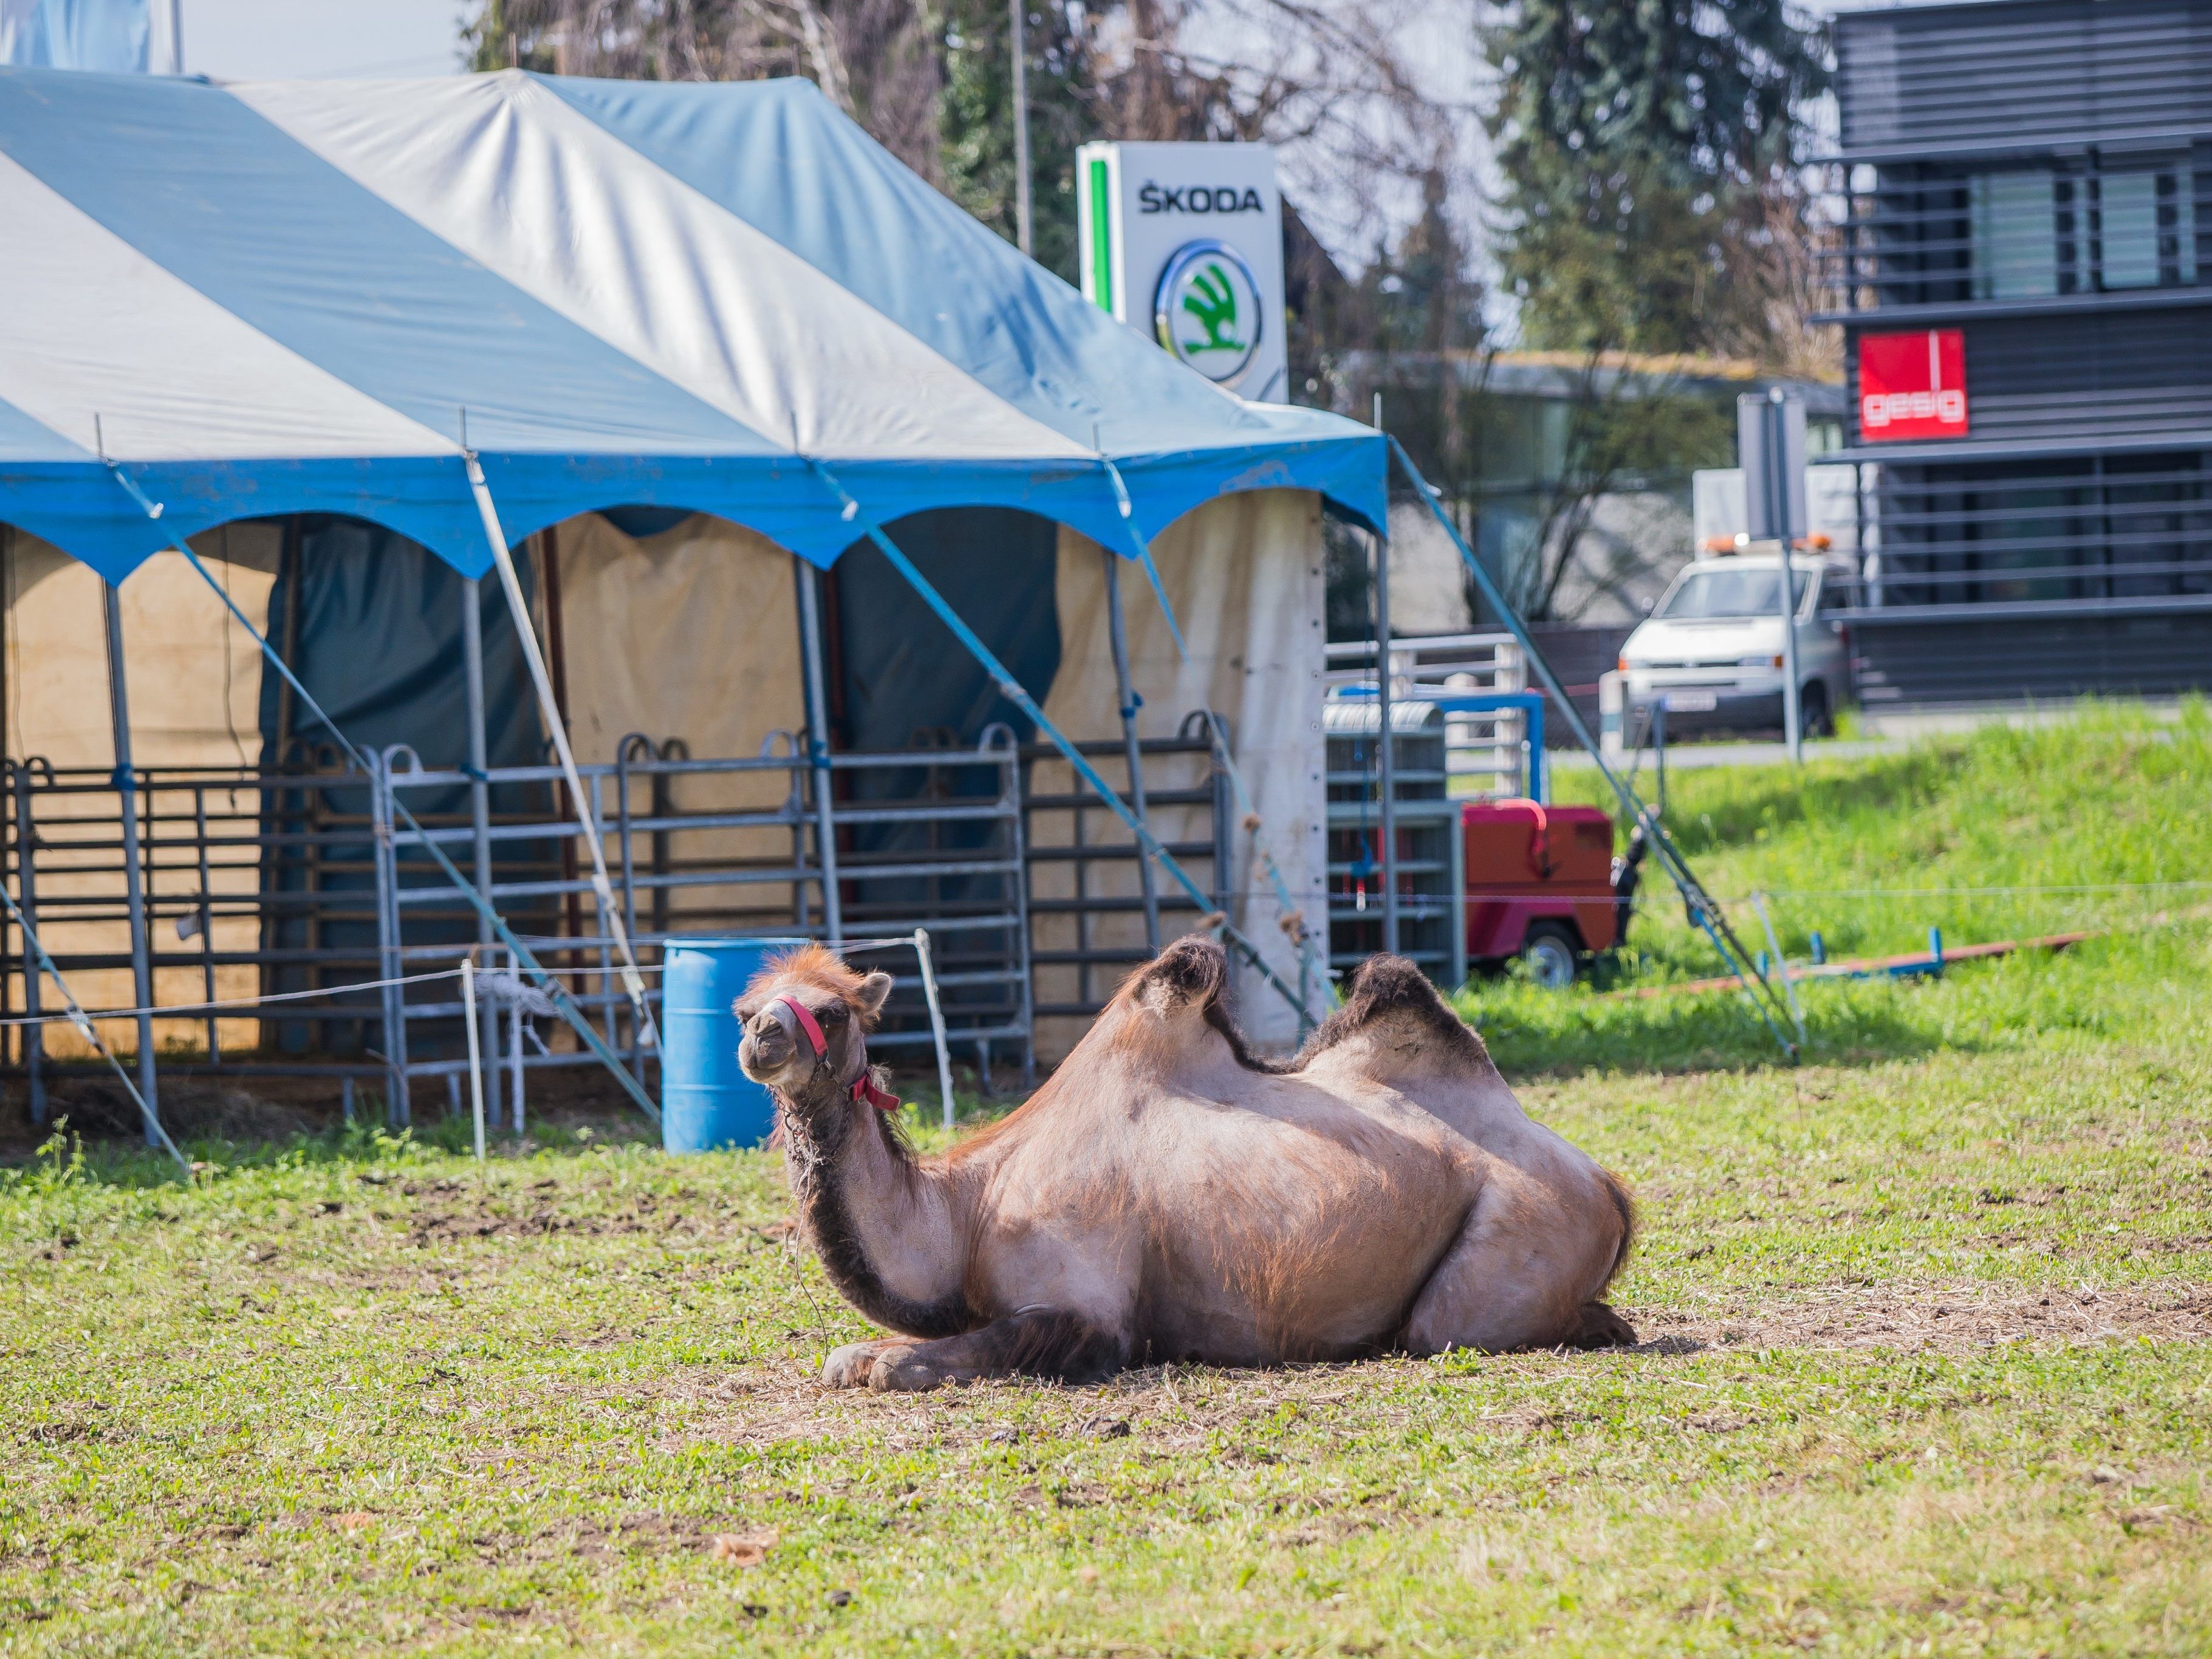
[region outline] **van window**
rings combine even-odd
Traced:
[[[1704,620],[1777,616],[1781,605],[1780,571],[1774,568],[1723,567],[1691,569],[1653,613],[1668,620]]]

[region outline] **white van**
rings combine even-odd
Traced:
[[[1784,720],[1784,650],[1782,629],[1779,549],[1771,542],[1750,544],[1741,552],[1698,557],[1681,572],[1622,648],[1620,659],[1626,737],[1632,744],[1644,740],[1654,704],[1664,704],[1667,738],[1709,730],[1780,729]],[[1808,737],[1832,733],[1836,712],[1850,700],[1851,681],[1849,632],[1832,614],[1849,607],[1851,572],[1846,562],[1800,553],[1790,561],[1799,594],[1796,629],[1802,731]]]

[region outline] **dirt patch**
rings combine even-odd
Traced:
[[[1112,1437],[1139,1456],[1208,1447],[1226,1461],[1274,1461],[1274,1452],[1218,1444],[1218,1435],[1260,1420],[1320,1413],[1346,1401],[1370,1401],[1386,1390],[1437,1379],[1428,1361],[1389,1356],[1354,1363],[1232,1371],[1188,1366],[1135,1368],[1100,1386],[1079,1389],[1027,1380],[999,1380],[917,1395],[825,1390],[811,1366],[788,1360],[727,1373],[685,1393],[693,1425],[662,1442],[665,1451],[707,1443],[763,1450],[779,1444],[874,1439],[890,1453]],[[1504,1355],[1484,1364],[1522,1371],[1564,1364],[1583,1369],[1732,1350],[1874,1348],[1972,1354],[2014,1344],[2052,1346],[2148,1337],[2153,1342],[2212,1340],[2212,1289],[2190,1286],[2000,1295],[1954,1286],[1894,1285],[1816,1287],[1778,1304],[1707,1313],[1640,1307],[1626,1310],[1643,1340],[1635,1347],[1587,1352]],[[1489,1420],[1495,1431],[1528,1437],[1573,1432],[1574,1414],[1537,1405],[1499,1413]],[[1754,1425],[1749,1419],[1719,1411],[1692,1421],[1696,1432],[1724,1436]]]
[[[1802,1348],[1889,1348],[1967,1353],[2017,1343],[2050,1346],[2148,1336],[2154,1342],[2212,1340],[2212,1288],[2175,1287],[1998,1294],[1978,1288],[1886,1285],[1814,1288],[1776,1304],[1718,1314],[1633,1309],[1632,1320],[1644,1340],[1634,1352],[1680,1353],[1700,1347]]]
[[[470,1541],[480,1559],[488,1562],[507,1559],[540,1561],[576,1559],[603,1559],[629,1555],[713,1554],[717,1538],[774,1538],[774,1534],[749,1532],[726,1517],[696,1517],[635,1512],[610,1521],[579,1520],[533,1534],[495,1533],[479,1535]]]
[[[219,1081],[164,1078],[160,1099],[161,1121],[173,1137],[183,1139],[218,1139],[234,1142],[281,1141],[328,1127],[329,1115],[308,1104],[272,1098],[263,1092]],[[65,1119],[68,1129],[89,1139],[135,1141],[143,1135],[143,1121],[135,1103],[119,1084],[96,1077],[55,1079],[49,1096],[49,1123]]]
[[[482,1202],[451,1206],[425,1205],[410,1219],[407,1242],[419,1248],[473,1239],[544,1237],[556,1235],[603,1236],[660,1235],[702,1241],[762,1232],[761,1227],[720,1212],[700,1195],[688,1194],[665,1198],[641,1193],[622,1208],[610,1212],[558,1206],[535,1188],[521,1205]],[[459,1182],[409,1182],[399,1189],[406,1195],[442,1196],[460,1189]]]

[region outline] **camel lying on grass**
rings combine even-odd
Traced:
[[[823,1369],[830,1386],[908,1390],[1013,1373],[1089,1382],[1131,1364],[1184,1359],[1233,1367],[1407,1352],[1630,1343],[1634,1333],[1599,1297],[1626,1258],[1634,1224],[1630,1198],[1618,1179],[1522,1111],[1480,1043],[1408,961],[1377,956],[1352,975],[1346,1001],[1287,1065],[1254,1058],[1223,1006],[1228,963],[1212,941],[1186,938],[1131,977],[1054,1077],[1017,1111],[936,1158],[917,1158],[886,1111],[866,1054],[866,1036],[891,985],[887,974],[860,975],[813,945],[773,959],[739,1000],[741,1068],[777,1097],[791,1182],[806,1233],[842,1294],[896,1336],[841,1347]]]

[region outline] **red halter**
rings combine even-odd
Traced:
[[[864,1100],[880,1111],[896,1111],[901,1104],[900,1099],[874,1084],[870,1068],[864,1060],[861,1070],[851,1085],[848,1095],[856,1103]],[[792,1012],[806,1037],[817,1063],[826,1057],[828,1046],[826,1038],[815,1015],[796,999],[787,995],[777,1000]]]

